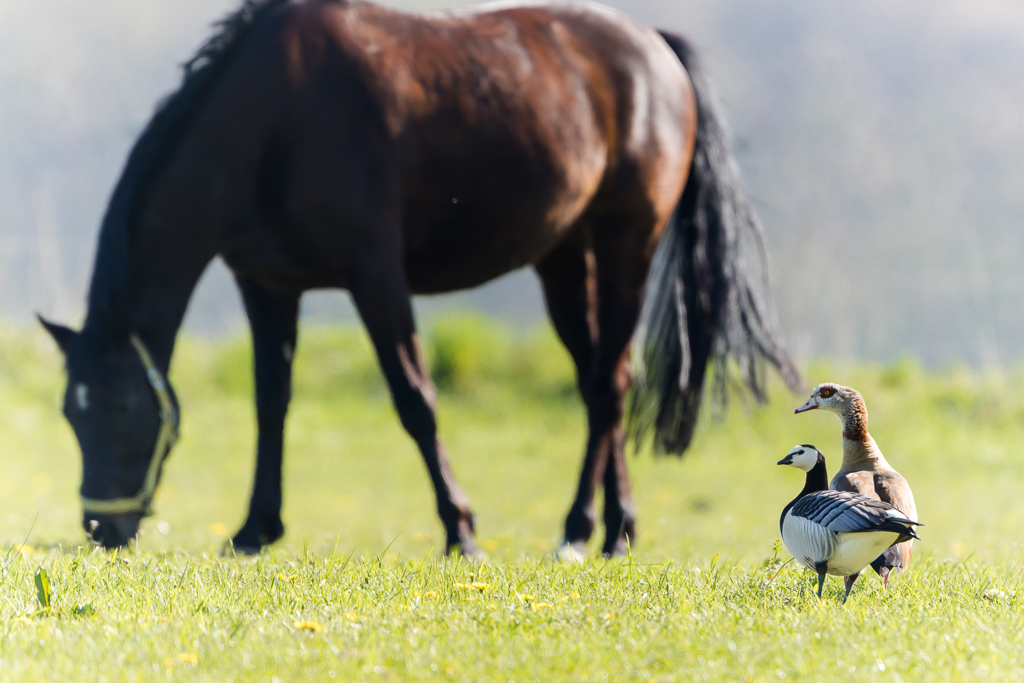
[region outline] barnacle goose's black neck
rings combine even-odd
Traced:
[[[783,510],[780,519],[780,533],[782,528],[784,519],[791,508],[802,498],[812,493],[819,491],[824,491],[829,489],[829,483],[826,464],[824,455],[819,452],[815,466],[807,472],[804,487],[800,492]]]

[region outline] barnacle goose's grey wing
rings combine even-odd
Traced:
[[[835,533],[858,533],[874,531],[892,531],[908,537],[916,537],[912,527],[917,522],[908,519],[893,506],[857,493],[842,491],[829,490],[816,492],[805,496],[798,501],[790,511],[791,515],[806,519]]]

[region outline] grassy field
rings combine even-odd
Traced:
[[[261,558],[221,557],[224,539],[241,523],[251,482],[255,437],[247,340],[216,343],[182,339],[171,374],[183,406],[183,439],[173,453],[138,547],[117,555],[86,547],[76,495],[81,468],[73,436],[57,408],[62,385],[61,360],[50,341],[36,332],[0,330],[0,657],[0,680],[304,680],[656,680],[931,680],[1024,679],[1024,500],[1024,375],[1018,370],[977,374],[956,366],[926,372],[909,360],[887,366],[814,363],[806,371],[809,383],[834,380],[860,388],[871,412],[870,430],[891,462],[913,483],[924,527],[914,570],[883,594],[876,576],[862,578],[845,609],[838,606],[840,580],[832,579],[822,604],[813,595],[813,576],[793,568],[785,551],[776,553],[779,511],[801,486],[801,473],[774,464],[794,443],[816,443],[838,466],[840,422],[828,414],[792,415],[805,398],[776,387],[770,404],[759,409],[735,399],[724,419],[707,419],[685,460],[630,457],[639,520],[637,544],[628,560],[565,567],[551,560],[581,460],[584,419],[565,352],[545,329],[522,332],[464,317],[437,323],[428,336],[432,366],[441,388],[440,425],[457,475],[473,501],[486,564],[440,559],[443,538],[424,468],[394,414],[361,329],[303,329],[296,368],[295,398],[286,436],[285,538]],[[35,580],[41,567],[52,584],[48,608]]]

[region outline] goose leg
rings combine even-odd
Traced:
[[[844,605],[851,591],[854,584],[859,576],[859,572],[849,576],[844,577],[845,588],[845,592],[843,600]]]
[[[827,563],[823,562],[819,562],[815,564],[815,570],[818,575],[818,580],[817,597],[821,598],[824,583],[827,571]]]

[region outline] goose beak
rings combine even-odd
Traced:
[[[788,454],[785,457],[777,462],[777,465],[791,465],[793,462],[792,456]]]
[[[797,414],[816,409],[819,407],[817,403],[813,397],[808,399],[806,403],[796,409],[795,409],[794,413]]]

